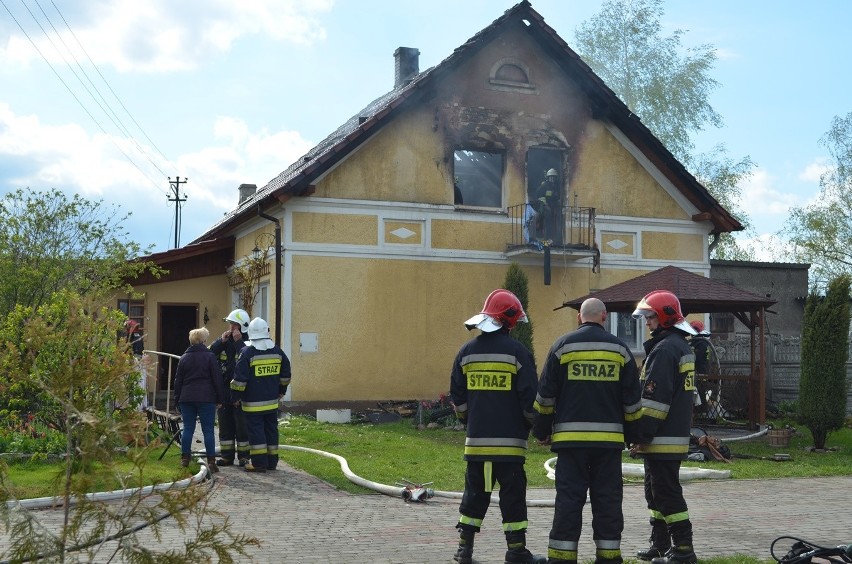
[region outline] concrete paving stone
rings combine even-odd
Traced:
[[[209,507],[230,518],[233,532],[256,537],[263,543],[259,549],[250,549],[251,561],[294,563],[420,563],[451,562],[457,543],[458,499],[434,498],[422,503],[407,503],[400,499],[374,493],[348,494],[286,464],[286,451],[277,471],[264,474],[251,474],[238,467],[225,467],[214,478],[214,485],[208,497]],[[743,554],[764,560],[770,559],[769,546],[778,536],[791,535],[824,546],[852,543],[852,476],[766,480],[718,480],[684,483],[683,487],[695,533],[695,548],[699,558]],[[641,484],[631,483],[624,487],[625,528],[622,540],[622,555],[632,560],[637,550],[646,547],[649,533],[648,516]],[[498,506],[493,503],[475,540],[474,558],[477,563],[501,563],[506,549]],[[553,508],[529,508],[528,549],[545,555]],[[584,509],[584,527],[579,549],[580,560],[590,561],[594,556],[589,503]],[[162,521],[160,546],[176,546],[187,537],[171,520]],[[38,510],[39,519],[58,527],[62,518],[62,510]],[[528,499],[553,499],[553,489],[535,489],[528,491]],[[137,535],[144,544],[159,544],[148,529]],[[8,547],[8,536],[0,534],[0,553]],[[793,542],[787,540],[776,547],[783,554]],[[528,467],[530,473],[540,469]]]

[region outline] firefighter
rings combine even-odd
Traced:
[[[710,332],[706,330],[703,322],[699,320],[694,320],[690,324],[693,329],[697,334],[688,341],[695,354],[695,370],[698,404],[696,407],[697,412],[707,414],[708,400],[707,393],[710,387],[707,378],[709,370],[710,345],[709,338]]]
[[[548,563],[576,563],[585,501],[588,492],[591,501],[593,537],[596,547],[595,564],[622,564],[620,544],[624,523],[622,508],[623,493],[621,455],[626,439],[633,439],[632,428],[638,418],[641,405],[641,389],[635,359],[627,346],[603,327],[607,316],[605,305],[598,298],[584,300],[577,317],[580,327],[556,340],[549,352],[543,368],[535,405],[536,415],[533,432],[540,444],[549,444],[558,457],[555,477],[556,501],[548,549]]]
[[[278,451],[279,440],[278,421],[278,410],[280,398],[284,396],[291,379],[291,370],[289,358],[269,337],[269,326],[265,320],[256,317],[248,325],[248,336],[250,340],[240,354],[233,379],[230,385],[234,399],[240,404],[245,417],[250,447],[250,461],[244,466],[247,472],[263,472],[276,469],[279,460]]]
[[[539,185],[533,206],[537,214],[535,218],[539,239],[561,243],[561,223],[562,219],[561,200],[561,190],[558,184],[558,172],[554,167],[545,172],[545,180]]]
[[[509,332],[519,321],[528,322],[521,303],[512,292],[499,288],[488,296],[480,313],[464,322],[468,330],[479,329],[482,333],[463,345],[455,358],[451,373],[450,394],[458,419],[467,424],[464,458],[467,462],[464,491],[460,506],[460,517],[456,527],[459,531],[459,544],[454,560],[462,564],[471,564],[475,532],[479,531],[489,505],[494,484],[499,483],[500,508],[507,545],[505,563],[544,562],[525,548],[527,523],[525,457],[529,433],[534,416],[533,407],[537,384],[535,361],[523,344],[509,336]]]
[[[234,464],[236,457],[240,466],[244,466],[249,459],[249,443],[245,420],[242,410],[230,401],[225,401],[218,411],[219,431],[220,457],[216,462],[218,466],[229,466]],[[235,309],[223,319],[230,326],[209,348],[217,357],[220,365],[224,385],[226,390],[230,390],[230,384],[233,379],[237,356],[245,345],[247,331],[250,321],[249,313],[241,309]]]
[[[644,318],[652,337],[644,343],[646,358],[639,377],[643,385],[641,414],[637,430],[637,442],[630,451],[643,458],[645,473],[645,496],[650,513],[651,535],[649,548],[638,552],[638,558],[657,564],[680,563],[690,564],[697,561],[693,546],[693,530],[679,478],[680,465],[688,453],[695,386],[694,377],[694,354],[685,337],[696,333],[684,319],[678,298],[670,291],[656,290],[646,295],[638,304],[633,314],[633,318]]]

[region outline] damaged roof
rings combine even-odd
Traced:
[[[464,43],[437,65],[420,73],[410,82],[397,87],[372,102],[229,213],[194,242],[210,239],[226,234],[229,229],[256,214],[257,210],[293,197],[309,195],[313,191],[312,183],[378,131],[411,102],[428,95],[432,84],[473,56],[506,26],[520,23],[529,34],[546,50],[568,75],[572,76],[592,102],[595,117],[608,119],[617,126],[700,212],[694,219],[712,221],[714,234],[743,230],[744,226],[716,201],[706,189],[665,147],[640,120],[543,19],[527,0],[523,0]]]

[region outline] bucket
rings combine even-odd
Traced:
[[[789,446],[792,433],[790,429],[770,429],[768,433],[769,441],[769,445],[772,447],[787,447]]]

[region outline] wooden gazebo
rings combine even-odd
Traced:
[[[671,291],[679,298],[684,314],[697,313],[731,313],[750,330],[750,374],[743,377],[749,381],[749,420],[753,429],[765,422],[766,371],[765,344],[765,313],[776,301],[673,266],[668,266],[612,286],[563,303],[562,307],[570,307],[578,310],[585,299],[593,297],[601,300],[610,312],[632,313],[638,301],[650,291],[662,289]]]

